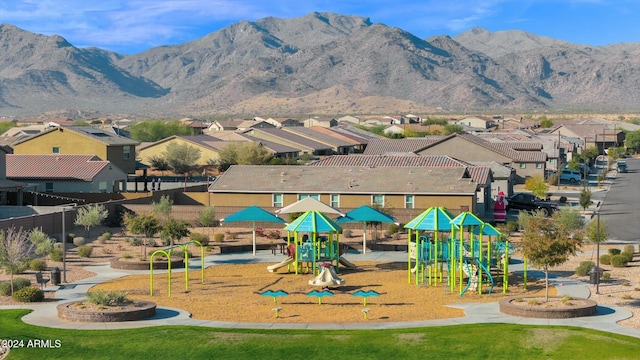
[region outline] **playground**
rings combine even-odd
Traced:
[[[155,274],[154,279],[154,296],[149,296],[149,275],[132,275],[97,285],[93,289],[126,291],[130,298],[153,301],[160,306],[179,308],[190,312],[194,319],[248,322],[274,322],[275,318],[274,308],[281,308],[277,322],[298,323],[381,321],[387,322],[442,319],[464,316],[462,310],[447,305],[463,302],[495,302],[506,296],[499,292],[490,295],[468,292],[462,297],[446,290],[444,286],[428,287],[407,284],[406,262],[356,262],[357,270],[341,270],[340,277],[345,280],[345,284],[331,289],[332,296],[323,297],[320,304],[316,296],[307,296],[312,290],[323,290],[308,283],[315,275],[289,273],[282,269],[277,273],[271,273],[266,270],[267,262],[214,265],[205,269],[205,282],[201,283],[200,270],[192,267],[189,278],[189,289],[185,291],[185,278],[182,273],[175,272],[172,277],[171,296],[167,296],[167,274]],[[528,291],[522,290],[522,279],[511,277],[509,296],[520,294],[542,294],[543,283],[529,283]],[[352,295],[359,291],[375,291],[380,296],[368,297],[366,306],[369,310],[365,321],[363,311],[364,298]],[[273,297],[260,295],[269,290],[273,291],[282,290],[289,295],[276,297],[275,304]]]

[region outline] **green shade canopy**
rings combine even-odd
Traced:
[[[498,236],[502,235],[500,231],[499,231],[494,227],[490,224],[486,223],[484,223],[484,225],[479,227],[475,227],[473,231],[474,234],[477,235]]]
[[[482,225],[485,223],[477,217],[477,216],[470,212],[463,212],[457,216],[453,219],[452,219],[450,224],[460,226],[477,226]]]
[[[308,211],[286,226],[284,230],[296,232],[308,232],[312,233],[333,232],[339,232],[343,229],[338,224],[319,211]]]
[[[443,207],[431,207],[423,212],[408,223],[403,227],[410,229],[417,230],[440,231],[447,231],[451,230],[451,222],[453,215]]]

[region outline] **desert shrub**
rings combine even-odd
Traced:
[[[34,271],[44,271],[46,268],[46,261],[42,259],[34,259],[29,262],[29,268]]]
[[[107,240],[101,235],[97,237],[97,241],[101,244],[106,244]]]
[[[38,302],[44,300],[44,293],[41,289],[34,287],[28,286],[30,287],[24,287],[17,291],[14,291],[13,298],[15,301],[22,302]]]
[[[75,237],[76,237],[75,233],[68,233],[67,235],[66,242],[68,243],[72,243]]]
[[[113,235],[109,232],[104,232],[101,236],[106,240],[110,240],[112,236]]]
[[[556,174],[550,174],[547,178],[547,183],[550,184],[554,185],[558,184],[558,175]]]
[[[270,230],[272,231],[268,231],[265,235],[268,239],[280,239],[281,237],[281,232],[278,230]]]
[[[611,278],[611,273],[607,272],[605,272],[603,273],[601,278],[605,280],[607,280]]]
[[[82,245],[77,248],[78,254],[80,257],[87,258],[91,256],[93,248],[91,245]]]
[[[113,306],[126,305],[131,301],[127,297],[127,293],[123,291],[108,291],[96,290],[98,291],[89,292],[87,295],[87,302],[97,305],[106,306]]]
[[[623,252],[627,252],[633,254],[635,251],[635,246],[631,244],[628,244],[623,247]]]
[[[233,232],[228,230],[225,232],[225,236],[227,240],[234,240],[238,238],[238,234],[235,232]]]
[[[52,261],[61,262],[63,259],[63,252],[62,248],[55,248],[49,255],[49,256]]]
[[[129,238],[128,241],[131,246],[142,246],[142,239],[135,237],[131,237],[133,238]]]
[[[26,278],[18,277],[13,279],[14,289],[14,291],[16,291],[23,288],[31,286],[31,281]],[[0,295],[4,296],[8,296],[11,295],[11,284],[10,280],[5,282],[1,282],[0,285]]]
[[[600,256],[600,263],[604,265],[610,265],[611,263],[611,257],[613,257],[609,254],[604,254]]]
[[[565,196],[560,196],[559,201],[559,203],[566,203],[567,201],[567,197]]]
[[[130,259],[134,257],[130,254],[123,254],[122,258],[123,257],[125,259]]]
[[[626,262],[631,262],[633,259],[633,253],[628,252],[624,251],[619,254],[619,255],[624,257],[626,260]]]
[[[202,246],[207,246],[209,243],[209,236],[205,234],[193,232],[193,233],[190,234],[190,240],[194,241],[198,241]]]
[[[102,248],[102,253],[108,255],[114,254],[113,253],[113,251],[111,249],[107,248]]]
[[[626,256],[619,254],[617,255],[613,255],[611,258],[611,265],[614,267],[626,267],[628,262]]]
[[[518,231],[519,227],[519,225],[517,221],[508,221],[506,224],[507,230],[510,232],[514,232]]]
[[[225,235],[222,233],[218,233],[214,234],[214,241],[217,243],[222,243],[224,240]]]
[[[589,273],[595,265],[595,263],[591,261],[582,261],[578,267],[576,268],[575,273],[578,276],[585,276],[589,274]]]
[[[608,248],[608,253],[613,256],[613,255],[617,255],[621,253],[621,250],[616,248],[610,248],[609,250]]]
[[[394,223],[393,223],[388,226],[388,233],[391,235],[398,233],[400,230],[400,226]]]
[[[350,238],[352,237],[352,233],[351,229],[344,229],[342,233],[345,238]]]
[[[84,245],[85,243],[85,238],[83,237],[75,237],[73,240],[73,244],[78,247]]]

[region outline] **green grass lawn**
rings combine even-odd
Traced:
[[[8,359],[171,359],[322,359],[444,359],[637,359],[640,353],[640,339],[574,327],[544,326],[526,326],[507,324],[482,324],[390,330],[329,331],[253,330],[224,329],[186,326],[169,326],[124,330],[63,330],[26,325],[20,320],[29,310],[1,310],[0,315],[0,339],[22,340],[26,347],[30,339],[51,340],[51,344],[59,343],[59,348],[21,348],[12,350]]]

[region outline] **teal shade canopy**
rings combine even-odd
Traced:
[[[364,205],[348,212],[343,216],[337,219],[335,223],[364,222],[374,222],[391,223],[395,223],[396,221],[393,217],[367,205]]]
[[[482,225],[485,223],[484,222],[471,212],[463,212],[457,216],[453,219],[451,220],[451,224],[459,226],[477,226]]]
[[[255,206],[251,206],[230,215],[221,221],[228,222],[255,221],[273,222],[280,223],[285,223],[284,220],[265,210],[259,207]]]
[[[453,215],[443,207],[431,207],[423,212],[408,223],[404,227],[408,229],[434,231],[451,231],[451,222]]]
[[[318,233],[329,232],[340,232],[342,229],[337,223],[319,211],[307,211],[292,222],[283,229],[287,231],[300,232]]]
[[[486,223],[482,226],[473,228],[473,233],[476,235],[498,236],[499,236],[503,235],[494,227],[490,224]]]

